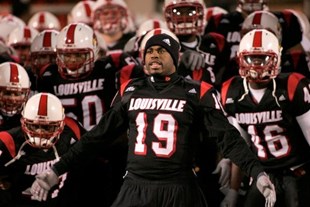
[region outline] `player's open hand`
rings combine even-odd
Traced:
[[[51,169],[48,170],[36,176],[36,180],[34,182],[31,187],[31,192],[33,196],[31,198],[34,200],[42,201],[46,201],[47,199],[48,194],[49,190],[59,182],[59,179],[56,173]]]
[[[261,174],[260,174],[257,180],[257,181],[256,185],[258,189],[264,196],[266,200],[265,205],[265,207],[273,207],[276,201],[276,193],[275,188],[273,184],[270,180],[268,175],[265,173]]]

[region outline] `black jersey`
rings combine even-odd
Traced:
[[[296,120],[296,117],[306,113],[310,108],[309,100],[310,90],[309,80],[303,76],[297,73],[284,73],[275,78],[274,83],[271,81],[259,104],[252,99],[250,94],[246,95],[242,77],[237,77],[233,78],[224,83],[222,89],[221,93],[223,105],[225,110],[229,116],[235,117],[237,122],[242,128],[246,132],[250,135],[250,140],[251,148],[266,168],[266,171],[275,169],[282,170],[301,164],[310,160],[310,149],[301,129]]]
[[[58,66],[55,64],[49,66],[38,80],[38,92],[48,92],[57,96],[61,101],[65,109],[66,114],[77,120],[88,130],[95,126],[99,121],[102,116],[109,108],[112,100],[117,91],[117,89],[122,82],[134,77],[139,73],[143,73],[142,68],[136,64],[135,60],[130,56],[124,53],[115,53],[103,59],[99,59],[95,63],[93,70],[90,75],[82,79],[74,80],[63,79],[58,70]]]
[[[211,17],[205,29],[205,34],[209,33],[210,32],[216,32],[222,34],[225,38],[230,49],[230,59],[232,59],[236,56],[241,38],[241,36],[240,32],[242,27],[242,23],[244,22],[244,17],[241,12],[237,11],[232,11],[232,12],[225,14],[218,14]]]
[[[108,49],[107,53],[109,54],[120,53],[118,52],[123,52],[124,48],[126,44],[129,40],[130,39],[135,36],[135,32],[130,32],[128,33],[124,33],[122,37],[118,40],[116,44],[112,45],[108,45]]]
[[[199,52],[204,57],[205,63],[205,67],[198,70],[191,71],[181,62],[178,68],[178,73],[185,77],[189,76],[192,79],[206,82],[212,85],[216,88],[219,89],[222,83],[222,77],[225,72],[226,65],[229,58],[229,48],[227,44],[223,35],[211,32],[203,36],[197,36],[197,41],[198,41],[197,45],[193,48],[187,46],[181,42],[181,53],[187,50],[193,50]]]
[[[8,116],[2,115],[0,112],[0,131],[4,131],[21,125],[20,121],[21,115],[19,113],[12,116]]]
[[[289,50],[284,53],[282,53],[281,58],[281,72],[285,73],[290,72],[296,72],[301,74],[308,78],[310,78],[310,61],[308,55],[301,49],[299,50],[293,50],[291,51]]]
[[[238,132],[233,126],[229,124],[221,109],[220,104],[216,98],[217,92],[210,84],[189,80],[176,74],[159,81],[153,77],[134,79],[122,85],[113,103],[113,107],[104,115],[98,125],[83,136],[81,140],[58,162],[53,167],[60,175],[73,167],[81,164],[85,157],[92,156],[100,151],[104,151],[116,142],[116,137],[128,129],[128,151],[127,170],[132,173],[141,177],[154,180],[171,179],[177,180],[192,174],[193,148],[194,143],[202,129],[206,129],[204,132],[211,137],[217,137],[218,143],[225,156],[230,158],[249,174],[251,173],[255,178],[262,169],[257,165],[256,159],[252,159],[254,155],[247,149],[246,144]]]
[[[0,176],[8,176],[8,179],[11,184],[9,190],[12,194],[12,199],[9,203],[21,206],[60,206],[58,196],[62,193],[66,186],[67,179],[69,179],[67,174],[62,175],[60,184],[52,191],[47,201],[45,202],[40,202],[31,200],[30,188],[35,179],[36,175],[41,173],[45,170],[49,169],[49,167],[59,159],[58,155],[60,156],[66,152],[81,136],[85,131],[81,125],[71,118],[66,118],[64,131],[61,133],[60,138],[55,145],[55,149],[51,148],[46,150],[35,148],[27,144],[24,133],[20,127],[13,128],[7,131],[0,132]]]
[[[302,29],[298,19],[291,11],[287,10],[282,10],[284,11],[272,11],[272,12],[278,19],[282,29],[282,40],[281,44],[283,48],[283,52],[285,53],[287,49],[288,49],[300,43],[302,39]]]

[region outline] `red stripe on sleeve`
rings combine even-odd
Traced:
[[[81,133],[80,129],[78,125],[72,118],[66,117],[64,121],[67,126],[73,131],[77,139],[80,140],[81,134]]]
[[[120,95],[123,96],[123,94],[125,90],[125,89],[129,83],[131,81],[129,80],[127,81],[121,85],[120,90]]]
[[[206,94],[208,90],[210,90],[213,86],[203,81],[202,80],[200,87],[200,98],[201,98]]]
[[[289,76],[288,81],[288,85],[287,83],[288,90],[287,88],[288,92],[288,96],[290,101],[292,101],[294,97],[296,89],[297,89],[297,86],[301,79],[305,78],[306,77],[298,73],[293,73]]]
[[[117,52],[113,53],[110,55],[112,59],[112,61],[117,69],[118,68],[120,67],[120,60],[122,53],[123,52]]]
[[[231,78],[225,82],[223,84],[221,90],[221,97],[222,105],[224,106],[226,101],[228,89],[231,83],[234,78],[233,76],[232,78]]]
[[[223,49],[225,44],[225,37],[222,35],[218,33],[212,32],[208,33],[214,38],[218,47],[220,52],[222,52]]]
[[[131,65],[127,65],[123,67],[120,71],[120,85],[124,83],[129,80],[130,80],[132,72],[135,66],[135,64],[129,64]]]
[[[195,70],[192,72],[193,80],[201,81],[203,73],[203,70],[201,69],[199,70]]]
[[[0,139],[5,145],[9,152],[13,159],[16,155],[16,148],[15,143],[12,136],[7,132],[4,131],[0,132]]]

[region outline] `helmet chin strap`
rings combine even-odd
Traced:
[[[21,146],[16,156],[4,165],[6,167],[14,162],[19,159],[20,159],[21,156],[25,155],[25,153],[26,152],[22,151],[23,147],[27,144],[27,141],[25,141]]]
[[[247,83],[246,78],[243,78],[243,84],[245,91],[245,92],[238,101],[238,102],[242,101],[245,97],[245,96],[249,94],[249,89]],[[280,107],[281,107],[278,101],[278,97],[277,99],[275,92],[276,92],[276,83],[275,78],[272,78],[273,87],[272,96],[273,96],[275,100],[277,105]]]
[[[23,152],[22,150],[27,143],[27,141],[25,141],[21,146],[16,156],[5,164],[4,166],[6,167],[10,165],[16,161],[20,159],[20,157],[26,154],[24,150]],[[55,157],[57,161],[60,159],[58,152],[55,146],[53,145],[52,147]],[[49,149],[45,149],[43,150],[47,150]]]

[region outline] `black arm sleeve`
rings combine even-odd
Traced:
[[[128,124],[127,118],[125,111],[123,110],[121,102],[119,102],[103,116],[98,124],[93,128],[90,131],[86,132],[76,144],[70,148],[70,150],[61,157],[60,161],[54,164],[53,169],[60,175],[68,171],[82,166],[86,164],[89,160],[94,158],[100,152],[106,150],[113,145],[118,142],[117,138],[120,138],[122,133],[126,132]]]
[[[223,112],[212,107],[208,106],[203,106],[202,108],[204,116],[203,117],[203,127],[207,129],[210,137],[216,137],[219,148],[225,157],[228,158],[242,169],[246,174],[255,178],[257,177],[259,173],[265,171],[259,161],[251,151],[237,129],[232,125],[228,121]],[[210,103],[211,99],[207,102]]]

